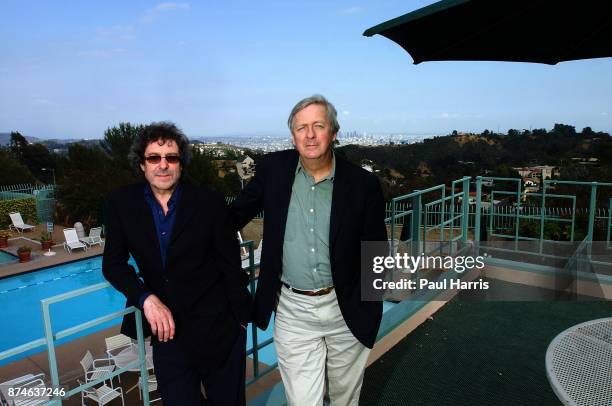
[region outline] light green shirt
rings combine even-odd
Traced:
[[[299,159],[293,184],[286,225],[283,246],[282,271],[281,281],[297,289],[304,290],[318,290],[326,287],[333,286],[331,271],[329,239],[330,227],[330,216],[332,199],[333,183],[335,172],[335,157],[332,155],[332,169],[329,175],[316,184],[314,178],[303,167]]]

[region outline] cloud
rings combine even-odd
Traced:
[[[140,23],[151,23],[161,14],[168,11],[179,10],[190,10],[190,3],[179,3],[167,2],[158,4],[154,7],[146,11],[145,12],[140,19]]]
[[[600,115],[604,116],[608,116],[608,113],[606,112],[601,112]]]
[[[130,40],[135,38],[134,25],[114,25],[114,26],[98,28],[97,33],[97,39],[106,41],[119,40]]]
[[[468,119],[481,118],[484,116],[481,114],[471,114],[453,113],[443,112],[443,113],[436,115],[433,116],[434,119]]]
[[[342,114],[346,116],[350,115],[350,111],[346,110],[344,110],[343,109]]]
[[[110,49],[94,49],[82,51],[77,54],[79,57],[99,59],[100,58],[110,58],[115,57],[118,55],[123,55],[127,53],[127,50],[123,48],[114,48]]]
[[[361,12],[364,11],[364,8],[360,6],[354,6],[340,10],[340,14],[356,14]]]
[[[51,104],[50,100],[40,97],[38,97],[33,99],[33,103],[39,105],[49,105]]]

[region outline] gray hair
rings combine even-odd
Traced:
[[[291,132],[293,132],[293,124],[295,116],[298,112],[311,105],[316,104],[323,105],[326,109],[327,120],[330,125],[333,134],[337,134],[340,128],[340,126],[337,120],[337,112],[333,104],[328,101],[324,96],[317,94],[308,97],[303,99],[298,102],[293,108],[289,116],[288,121],[288,125]]]

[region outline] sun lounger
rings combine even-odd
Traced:
[[[9,225],[9,229],[22,233],[23,231],[27,231],[35,228],[35,226],[27,224],[25,224],[21,215],[19,212],[11,212],[13,213],[9,213],[12,223],[13,224]]]
[[[63,231],[65,238],[64,247],[70,254],[73,249],[82,248],[86,251],[87,249],[87,245],[81,242],[78,237],[76,230],[73,228],[65,228]]]

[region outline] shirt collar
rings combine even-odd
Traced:
[[[329,180],[333,181],[335,176],[336,163],[335,154],[333,150],[332,151],[332,168],[330,174],[320,181]],[[311,176],[304,168],[301,161],[301,158],[298,158],[298,161],[297,166],[295,171],[295,175],[296,175],[301,172],[308,176]]]
[[[172,210],[175,206],[179,198],[181,191],[181,183],[179,182],[176,187],[171,196],[168,202],[168,211]],[[159,205],[159,203],[155,197],[151,189],[150,184],[146,183],[144,187],[144,196],[146,201],[150,203],[154,202],[155,204]]]

